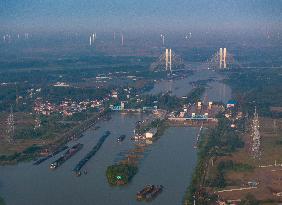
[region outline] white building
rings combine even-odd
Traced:
[[[151,139],[155,136],[157,132],[157,128],[153,128],[151,129],[147,132],[145,133],[146,139]]]
[[[112,91],[112,97],[114,98],[118,98],[118,93],[116,91]]]

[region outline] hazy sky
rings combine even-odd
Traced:
[[[209,29],[215,30],[219,29],[234,30],[249,30],[258,29],[262,30],[271,29],[277,29],[282,27],[282,0],[0,0],[0,31],[33,30],[39,31],[66,30],[75,30],[79,31],[88,30],[106,31],[117,30],[129,30],[146,31],[150,30],[154,31],[169,30],[186,30]]]

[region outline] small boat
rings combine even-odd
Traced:
[[[96,126],[95,125],[94,130],[98,130],[100,127],[101,126]]]
[[[81,172],[79,170],[77,173],[76,171],[76,176],[79,177],[81,176]]]
[[[122,142],[126,137],[126,135],[122,134],[124,135],[120,135],[117,139],[117,142]]]

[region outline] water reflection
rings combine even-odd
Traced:
[[[208,96],[206,97],[211,101],[223,102],[226,103],[231,97],[231,91],[229,87],[225,84],[221,82],[222,78],[220,75],[213,71],[209,70],[203,70],[199,71],[195,71],[195,73],[189,77],[183,79],[177,80],[164,80],[156,84],[153,89],[149,92],[147,93],[152,94],[157,94],[161,93],[170,92],[174,95],[178,96],[179,97],[186,95],[194,88],[193,83],[199,80],[209,80],[213,79],[213,81],[208,83],[208,87],[204,96]]]

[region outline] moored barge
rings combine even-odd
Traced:
[[[148,200],[148,201],[153,199],[163,190],[163,186],[161,185],[146,185],[143,189],[136,194],[136,199],[139,200]]]
[[[50,169],[55,169],[62,165],[62,164],[74,155],[80,150],[82,149],[83,145],[84,144],[79,143],[75,145],[66,151],[66,153],[56,160],[50,164]]]

